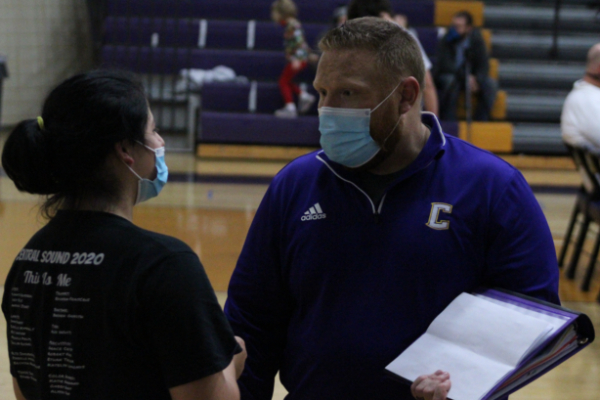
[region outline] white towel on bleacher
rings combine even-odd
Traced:
[[[176,88],[177,92],[183,92],[190,90],[200,89],[205,83],[216,82],[229,82],[234,81],[243,83],[247,83],[248,79],[243,76],[237,76],[234,70],[228,67],[220,65],[211,70],[193,69],[182,69],[180,72],[180,77]]]

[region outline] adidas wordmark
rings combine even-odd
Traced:
[[[317,203],[307,211],[304,214],[301,218],[301,221],[309,221],[314,220],[325,219],[326,215],[323,211],[319,203]]]

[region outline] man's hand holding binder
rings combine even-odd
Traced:
[[[415,380],[411,386],[412,395],[418,400],[446,400],[449,391],[451,387],[450,373],[439,370],[431,375],[422,375]]]
[[[444,400],[448,397],[454,400],[494,400],[503,398],[529,383],[575,354],[594,340],[594,329],[589,317],[583,314],[539,300],[508,291],[487,289],[472,294],[462,293],[431,323],[426,332],[386,367],[387,371],[405,381],[414,382],[411,387],[414,396],[428,400]],[[432,375],[418,376],[423,371],[431,370],[440,368],[452,375],[452,390],[449,394],[450,379],[440,371]]]

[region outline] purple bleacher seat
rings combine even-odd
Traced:
[[[261,50],[280,50],[283,52],[284,47],[283,32],[283,27],[272,22],[256,22],[255,29],[255,36],[254,49]],[[314,49],[316,48],[316,43],[321,34],[325,32],[328,28],[328,25],[324,24],[309,24],[303,24],[306,39],[310,47]],[[246,31],[248,26],[244,25],[243,40],[244,38],[244,46],[246,43],[247,33]],[[224,23],[229,23],[232,27],[239,22],[229,21],[221,21]],[[213,34],[213,32],[210,28],[211,20],[209,23],[209,36]],[[213,48],[219,48],[214,46],[209,46]]]
[[[247,112],[250,107],[250,93],[251,83],[226,83],[216,82],[214,83],[208,83],[203,86],[201,91],[202,97],[202,109],[208,111],[231,112]],[[273,114],[275,110],[283,107],[284,103],[277,83],[271,82],[258,82],[256,85],[256,112],[264,114]],[[317,102],[316,101],[306,115],[317,115]],[[307,86],[308,91],[317,97],[316,91],[309,84]]]
[[[284,102],[278,85],[275,83],[268,83],[259,83],[257,90],[257,112],[272,114],[276,110],[284,106]],[[310,110],[305,115],[317,115],[317,105],[318,101],[315,101]],[[312,94],[318,99],[318,95],[312,86],[312,82],[307,82],[307,91]]]
[[[249,144],[306,146],[318,147],[320,135],[318,128],[318,118],[313,116],[306,116],[293,119],[283,119],[272,116],[274,115],[256,114],[222,113],[214,112],[202,112],[200,116],[200,133],[198,137],[198,143]]]
[[[247,49],[248,25],[246,21],[218,21],[209,20],[207,23],[206,44],[206,48],[213,49]]]
[[[276,50],[284,51],[283,27],[272,22],[257,22],[255,32],[255,49]]]
[[[406,16],[411,26],[431,26],[434,24],[435,8],[435,2],[426,0],[391,0],[395,12]]]
[[[230,67],[239,75],[245,76],[253,80],[277,80],[283,70],[285,63],[283,52],[277,51],[218,50],[206,49],[185,49],[118,46],[105,45],[102,50],[102,58],[104,67],[122,68],[141,73],[177,74],[182,69],[186,68],[209,69],[222,65]],[[298,76],[297,81],[311,83],[314,78],[314,72],[313,68],[308,68]]]
[[[105,22],[104,44],[145,46],[152,45],[152,34],[158,34],[158,46],[188,47],[198,47],[202,45],[210,49],[246,49],[248,44],[248,21],[206,21],[206,32],[204,42],[200,41],[200,21],[185,19],[179,20],[171,19],[140,17],[108,17]],[[254,49],[261,50],[283,50],[283,28],[271,22],[257,22],[255,26],[255,34]],[[437,42],[437,28],[433,27],[416,28],[420,40],[428,55],[435,54]],[[329,25],[323,24],[303,24],[306,39],[312,49],[316,49],[320,37],[329,29]]]
[[[204,84],[201,90],[202,100],[201,104],[203,110],[226,112],[247,112],[249,108],[249,102],[250,84],[244,83],[214,82],[216,83]]]
[[[247,144],[280,145],[319,147],[320,134],[318,130],[318,117],[312,116],[305,116],[294,119],[282,119],[266,114],[230,113],[209,112],[205,111],[200,114],[200,132],[198,136],[198,143]],[[458,136],[458,123],[454,122],[449,123],[443,122],[441,127],[449,135]]]
[[[421,27],[416,29],[419,40],[423,48],[428,56],[433,57],[436,52],[438,40],[438,33],[437,28],[433,27]]]
[[[199,22],[185,19],[180,20],[172,19],[140,17],[108,17],[105,22],[105,29],[104,44],[147,46],[152,45],[152,35],[157,34],[158,41],[155,45],[164,46],[191,47],[197,47],[199,38]]]
[[[330,29],[331,29],[331,25],[325,24],[303,24],[305,34],[305,38],[310,47],[314,50],[318,50],[318,42],[325,33]]]
[[[270,21],[270,7],[273,0],[131,0],[108,0],[107,15],[114,16],[131,16],[192,18],[213,19]],[[434,21],[434,0],[392,0],[394,9],[398,12],[406,15],[413,26],[431,26]],[[303,22],[314,22],[329,23],[334,9],[347,4],[347,0],[305,0],[298,1],[299,19]]]

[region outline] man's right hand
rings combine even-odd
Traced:
[[[412,395],[418,400],[446,400],[451,387],[450,374],[439,370],[431,375],[424,375],[417,378],[411,386]]]
[[[475,76],[473,75],[469,75],[469,85],[471,92],[475,93],[479,92],[480,88]]]

